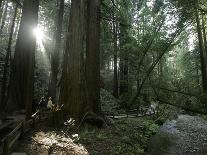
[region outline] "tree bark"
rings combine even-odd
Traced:
[[[20,25],[21,17],[21,11],[19,11],[16,18],[18,18],[16,20],[16,24],[14,34],[14,39],[17,39],[19,29]]]
[[[26,115],[28,119],[31,116],[32,112],[32,99],[33,95],[34,79],[35,54],[36,43],[36,39],[34,34],[33,33],[34,28],[37,26],[38,19],[38,15],[39,1],[37,0],[24,0],[21,21],[15,49],[14,58],[12,65],[12,74],[11,78],[9,94],[6,109],[6,111],[13,112],[11,111],[22,109],[26,109]]]
[[[2,4],[3,0],[0,0],[0,20],[1,22],[2,12]]]
[[[100,0],[88,0],[87,13],[87,26],[86,45],[86,73],[87,93],[87,103],[90,107],[89,111],[90,110],[91,110],[96,113],[100,113],[101,109],[100,104]]]
[[[3,0],[0,0],[0,8],[1,10],[2,2]]]
[[[202,26],[203,36],[204,46],[206,57],[207,55],[207,43],[206,32],[205,23],[204,16],[202,13]]]
[[[18,9],[17,4],[15,7],[14,14],[11,26],[11,30],[10,32],[8,45],[7,50],[5,61],[4,68],[3,76],[2,81],[3,82],[1,96],[2,97],[1,100],[1,105],[2,103],[1,107],[3,108],[1,108],[2,110],[5,106],[5,100],[7,89],[7,85],[8,81],[7,77],[8,77],[9,58],[11,55],[11,48],[13,36],[15,24],[16,17],[17,15]]]
[[[85,92],[84,75],[83,57],[84,45],[84,26],[85,0],[72,0],[70,12],[70,17],[67,37],[66,41],[66,45],[64,53],[64,57],[63,68],[61,83],[60,94],[60,104],[64,104],[66,112],[71,116],[75,118],[80,119],[85,112],[86,104]]]
[[[114,21],[113,24],[113,31],[114,47],[114,83],[113,90],[113,94],[117,99],[118,97],[118,71],[117,67],[118,69],[117,64],[117,56],[118,52],[117,54],[118,50],[117,52],[118,48],[117,42],[118,36],[117,37],[118,26],[118,22],[116,21]],[[113,19],[115,20],[115,18]]]
[[[2,17],[5,6],[5,4],[8,2],[5,0],[1,0],[0,14],[0,21],[2,21]]]
[[[200,23],[199,14],[198,5],[198,1],[196,5],[195,15],[196,17],[197,31],[199,43],[200,58],[201,62],[201,66],[202,80],[202,87],[203,93],[207,93],[207,78],[206,63],[206,53],[204,51],[204,47],[202,35],[202,29]]]
[[[58,78],[57,80],[59,69],[59,54],[61,43],[62,23],[63,24],[64,6],[64,0],[58,0],[60,1],[58,15],[56,24],[55,39],[55,45],[54,50],[51,56],[51,73],[50,80],[49,84],[48,95],[52,97],[53,102],[55,102],[57,101],[56,94],[57,84]]]
[[[128,93],[128,56],[127,52],[124,47],[124,44],[126,44],[127,36],[128,35],[127,32],[126,28],[128,28],[124,25],[120,24],[120,64],[119,62],[120,68],[120,87],[119,92],[120,96],[125,94]],[[123,22],[124,24],[124,21]]]
[[[8,2],[6,0],[5,4],[6,2],[5,6],[2,19],[1,24],[1,26],[0,29],[2,33],[5,23],[7,14],[8,5]]]

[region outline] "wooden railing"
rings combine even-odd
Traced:
[[[61,119],[63,119],[63,114],[62,110],[57,110],[59,111],[48,111],[40,112],[38,111],[31,116],[31,119],[28,120],[20,121],[15,128],[9,134],[4,137],[2,141],[3,145],[3,155],[9,155],[11,151],[12,146],[13,146],[18,139],[24,134],[32,128],[34,128],[39,122],[44,120],[45,119],[49,118],[52,122],[53,124],[57,125],[59,124]]]
[[[23,122],[20,122],[13,131],[6,136],[3,141],[3,155],[8,155],[10,154],[10,150],[13,145],[18,139],[21,135],[22,133]]]
[[[32,115],[31,119],[30,119],[26,121],[20,121],[15,128],[15,129],[12,130],[9,134],[4,137],[2,141],[3,143],[3,155],[9,155],[10,153],[10,151],[12,147],[19,138],[28,131],[32,128],[36,126],[36,124],[40,121],[42,117],[40,116],[43,115],[39,112],[36,112],[36,113]]]

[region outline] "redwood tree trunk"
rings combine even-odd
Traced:
[[[69,115],[70,115],[75,118],[79,119],[84,114],[86,106],[85,90],[84,77],[84,67],[82,62],[83,58],[82,59],[84,47],[83,45],[84,35],[84,24],[85,0],[72,0],[70,12],[70,17],[67,37],[66,42],[66,46],[64,54],[63,70],[61,82],[60,95],[60,103],[65,105],[65,109]]]
[[[202,15],[202,25],[203,35],[204,47],[206,56],[207,54],[207,43],[206,32],[205,21],[203,13]]]
[[[128,33],[126,29],[127,27],[125,25],[121,25],[120,23],[120,88],[119,90],[120,96],[125,94],[128,93],[128,55],[126,50],[124,46],[127,42],[127,37]]]
[[[0,109],[3,109],[5,105],[5,100],[7,88],[8,78],[7,80],[8,75],[9,63],[9,58],[11,54],[11,47],[13,35],[15,24],[16,17],[18,9],[17,4],[14,11],[14,14],[11,26],[11,30],[10,32],[8,45],[7,50],[5,61],[4,68],[3,76],[2,81],[3,82],[1,96],[2,96],[1,101],[1,105],[2,103],[1,107],[3,107]]]
[[[22,15],[20,25],[19,31],[16,44],[14,58],[12,66],[12,71],[11,84],[9,92],[9,99],[6,108],[6,110],[11,112],[12,111],[20,109],[26,109],[26,112],[27,118],[31,116],[32,110],[33,84],[34,86],[34,75],[35,57],[36,39],[33,33],[33,29],[37,26],[38,19],[38,15],[39,1],[37,0],[24,0],[23,5]]]
[[[58,74],[59,70],[59,53],[61,44],[61,40],[62,26],[63,22],[64,6],[64,0],[60,0],[59,9],[56,25],[55,40],[55,45],[54,50],[51,57],[51,73],[49,85],[48,95],[51,96],[53,101],[55,102],[57,101],[56,97],[57,79]]]
[[[88,0],[87,15],[87,27],[86,46],[86,71],[87,91],[87,102],[90,107],[90,111],[91,110],[96,113],[99,113],[101,109],[100,106],[100,0]]]
[[[200,58],[201,62],[201,66],[202,82],[203,93],[207,93],[207,78],[206,63],[206,53],[204,51],[204,47],[202,35],[202,29],[200,23],[199,14],[198,5],[195,11],[197,12],[195,12],[196,18],[197,29],[199,44]]]

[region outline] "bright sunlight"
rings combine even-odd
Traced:
[[[33,29],[33,34],[36,38],[37,48],[37,50],[41,52],[38,54],[42,55],[40,56],[43,62],[46,66],[48,66],[50,62],[48,57],[46,53],[46,50],[44,46],[44,43],[49,40],[44,30],[46,29],[44,28],[43,28],[40,26],[37,27]]]
[[[44,33],[42,29],[39,27],[37,27],[33,29],[33,34],[36,36],[37,42],[42,42],[42,41],[44,38]]]
[[[46,41],[46,35],[44,33],[43,28],[39,27],[37,27],[33,29],[33,34],[35,35],[36,39],[37,45],[40,51],[43,53],[45,52],[45,48],[44,47],[43,42]]]

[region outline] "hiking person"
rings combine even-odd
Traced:
[[[43,110],[45,109],[46,105],[46,100],[44,96],[42,97],[41,98],[38,104],[38,109],[42,111]]]
[[[54,107],[54,104],[52,102],[52,98],[50,96],[47,104],[47,109],[51,109],[50,110]]]

